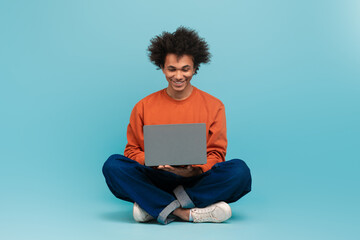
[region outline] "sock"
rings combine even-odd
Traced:
[[[193,220],[193,218],[191,214],[191,210],[190,209],[189,216],[189,221],[192,222]]]

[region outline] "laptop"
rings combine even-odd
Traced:
[[[144,133],[145,166],[173,165],[171,166],[190,165],[205,164],[207,161],[206,136],[206,123],[194,123],[192,124],[177,124],[155,125],[144,125],[143,129]]]

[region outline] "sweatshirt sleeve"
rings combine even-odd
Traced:
[[[215,117],[214,121],[210,123],[208,136],[207,143],[207,163],[203,165],[194,165],[201,168],[203,172],[210,170],[216,163],[225,161],[225,158],[227,146],[227,139],[226,124],[225,109],[223,103],[218,110]]]
[[[141,102],[140,102],[135,105],[135,106],[132,111],[130,116],[130,120],[129,124],[127,128],[127,142],[128,140],[126,147],[125,146],[124,156],[136,161],[143,165],[144,165],[145,160],[144,147],[143,124],[144,126],[143,115],[143,108]]]

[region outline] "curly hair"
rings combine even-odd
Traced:
[[[181,26],[176,29],[175,33],[164,32],[160,35],[156,36],[150,40],[151,44],[148,48],[149,56],[151,62],[156,65],[160,69],[164,67],[165,59],[166,55],[170,53],[176,54],[178,56],[188,55],[192,56],[195,70],[195,75],[198,70],[201,63],[209,63],[211,56],[207,42],[202,38],[199,37],[197,31]]]

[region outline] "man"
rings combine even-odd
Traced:
[[[235,202],[251,190],[251,178],[250,171],[244,161],[237,159],[225,161],[227,144],[225,112],[223,103],[216,98],[198,89],[191,84],[192,77],[196,74],[201,63],[207,63],[211,60],[207,43],[193,30],[184,27],[180,27],[173,33],[164,32],[151,40],[151,44],[148,49],[150,60],[162,70],[168,83],[168,87],[146,97],[136,104],[131,114],[127,132],[127,144],[123,155],[111,155],[104,165],[103,171],[107,184],[113,194],[118,198],[134,203],[133,212],[134,219],[139,222],[144,222],[155,219],[162,224],[166,224],[178,218],[185,221],[200,222],[223,222],[231,217],[231,209],[228,203]],[[196,165],[181,167],[175,167],[167,165],[150,168],[145,165],[143,125],[180,124],[182,123],[206,123],[207,145],[207,163],[203,165]]]

